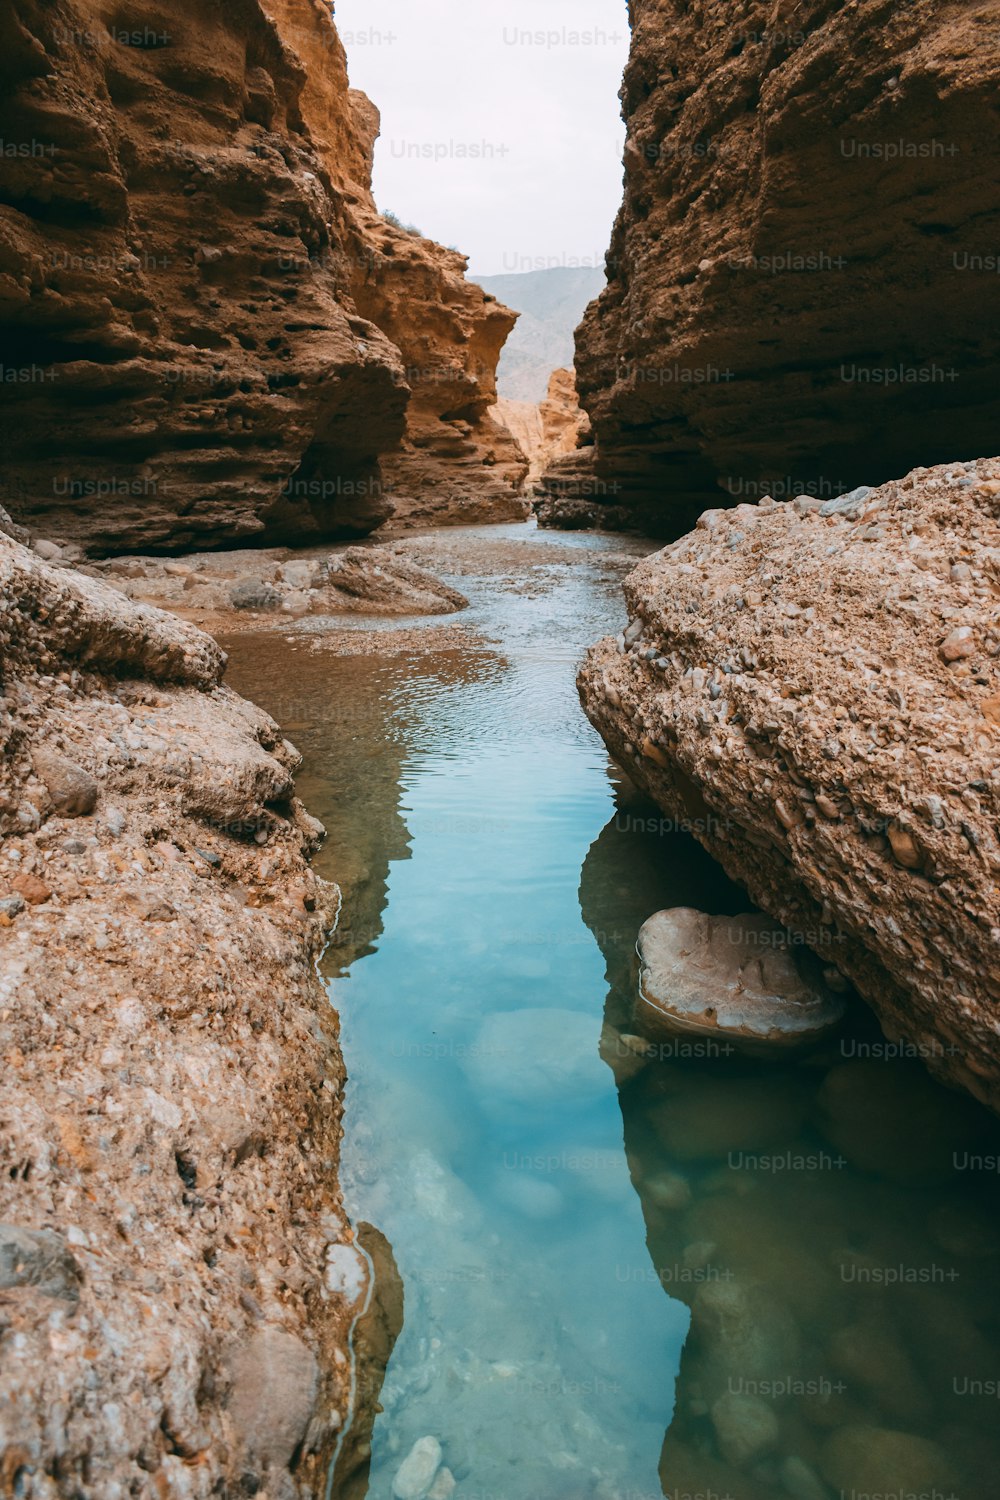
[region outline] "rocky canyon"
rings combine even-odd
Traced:
[[[1000,23],[994,2],[628,0],[580,0],[567,26],[538,29],[534,0],[424,7],[383,0],[0,0],[0,1500],[680,1500],[841,1500],[868,1495],[994,1500],[1000,1298],[1000,460],[997,453]],[[611,237],[605,273],[581,239],[592,194]],[[600,114],[615,176],[601,188]]]

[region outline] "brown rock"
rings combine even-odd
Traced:
[[[625,584],[630,630],[595,647],[579,678],[583,704],[628,775],[675,819],[698,814],[697,837],[761,908],[804,939],[829,968],[847,977],[874,1008],[890,1038],[908,1040],[933,1070],[1000,1110],[1000,1060],[994,1021],[1000,991],[996,955],[1000,932],[1000,806],[994,733],[984,714],[1000,692],[1000,610],[991,590],[976,597],[977,674],[961,676],[939,654],[943,619],[954,621],[967,606],[968,583],[950,579],[951,556],[967,549],[990,574],[1000,556],[1000,530],[995,501],[980,481],[1000,476],[1000,461],[984,461],[916,472],[869,494],[862,503],[877,527],[790,505],[768,503],[709,514],[694,532],[641,563]],[[762,601],[751,610],[742,603],[751,592]]]
[[[46,884],[37,876],[29,872],[24,872],[15,877],[11,883],[13,890],[22,896],[28,904],[33,906],[45,904],[52,898],[52,892]]]
[[[621,92],[627,131],[624,200],[608,255],[609,287],[589,310],[577,338],[578,381],[596,436],[598,478],[623,485],[622,498],[654,534],[678,536],[706,505],[798,493],[826,498],[863,483],[879,483],[914,466],[993,451],[999,347],[995,323],[981,316],[1000,233],[1000,140],[985,128],[1000,79],[1000,52],[987,40],[992,19],[983,9],[920,5],[886,8],[873,0],[831,8],[816,0],[772,10],[713,0],[699,6],[632,0],[632,49]]]
[[[552,372],[546,398],[538,404],[501,398],[493,409],[494,415],[507,426],[529,460],[528,483],[532,484],[539,480],[552,462],[561,457],[575,452],[589,434],[589,422],[579,404],[574,371],[560,369]]]
[[[654,914],[644,925],[637,940],[640,963],[638,1022],[652,1036],[691,1035],[712,1036],[749,1050],[782,1051],[810,1045],[830,1036],[843,1020],[845,1004],[825,989],[816,961],[807,949],[797,954],[790,935],[776,929],[771,919],[754,913],[735,917],[713,917],[686,907]]]

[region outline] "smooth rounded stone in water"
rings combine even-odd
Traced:
[[[780,1478],[784,1489],[793,1500],[828,1500],[829,1492],[816,1472],[803,1460],[797,1456],[793,1455],[784,1459],[780,1467]]]
[[[987,1119],[976,1103],[939,1086],[919,1064],[874,1058],[855,1058],[838,1065],[828,1073],[819,1091],[820,1128],[832,1145],[858,1169],[897,1181],[949,1180],[971,1152],[996,1150],[993,1131],[987,1136]]]
[[[658,912],[643,925],[639,935],[640,980],[636,1015],[640,1030],[654,1038],[693,1035],[721,1039],[745,1052],[792,1051],[827,1039],[842,1024],[846,1009],[845,1001],[826,987],[818,962],[807,950],[793,951],[787,933],[762,914],[714,917],[687,907]]]
[[[671,1081],[671,1094],[648,1107],[648,1118],[670,1158],[675,1162],[722,1161],[735,1184],[738,1175],[730,1169],[745,1165],[745,1157],[796,1141],[807,1109],[808,1097],[801,1080],[765,1077],[734,1078],[697,1076],[679,1073]]]
[[[639,1193],[644,1202],[657,1208],[675,1212],[682,1211],[690,1206],[693,1197],[690,1184],[686,1178],[677,1173],[664,1171],[643,1179]]]
[[[953,1492],[955,1481],[954,1468],[946,1453],[936,1444],[913,1434],[870,1426],[856,1426],[842,1429],[829,1438],[823,1448],[822,1469],[828,1482],[844,1495],[857,1494],[915,1495],[939,1493],[947,1495]]]
[[[456,1479],[447,1467],[442,1467],[427,1494],[427,1500],[450,1500],[456,1489]]]
[[[708,1281],[699,1287],[692,1305],[691,1349],[696,1359],[698,1379],[706,1399],[713,1400],[733,1392],[733,1381],[767,1382],[781,1389],[798,1374],[801,1357],[801,1339],[796,1321],[787,1308],[756,1285],[744,1284],[736,1280]]]
[[[557,1218],[566,1208],[566,1199],[556,1186],[526,1172],[509,1171],[498,1175],[496,1182],[496,1197],[500,1202],[527,1218],[538,1221]]]
[[[776,1448],[781,1433],[778,1419],[770,1404],[755,1396],[728,1393],[717,1400],[711,1408],[711,1418],[723,1457],[736,1468],[743,1468],[759,1460]]]
[[[442,1445],[432,1436],[425,1436],[416,1442],[397,1472],[392,1485],[393,1500],[427,1500],[441,1468],[443,1457]]]
[[[932,1419],[934,1404],[909,1355],[887,1319],[877,1317],[865,1322],[843,1327],[833,1335],[830,1348],[831,1366],[844,1377],[854,1391],[869,1398],[880,1412],[891,1420],[918,1427]]]
[[[550,1007],[497,1013],[485,1018],[463,1065],[485,1108],[493,1113],[510,1114],[510,1105],[547,1112],[559,1104],[581,1103],[602,1097],[610,1082],[598,1052],[599,1032],[593,1019],[580,1012]]]

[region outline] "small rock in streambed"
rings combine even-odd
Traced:
[[[442,1464],[443,1456],[441,1445],[434,1436],[425,1436],[416,1442],[395,1476],[392,1486],[393,1500],[427,1500]]]
[[[723,1457],[736,1468],[743,1468],[763,1457],[777,1446],[780,1432],[778,1419],[773,1409],[760,1398],[730,1392],[718,1399],[711,1408],[711,1418]]]

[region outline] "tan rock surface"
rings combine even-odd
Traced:
[[[831,970],[847,976],[875,1009],[888,1035],[912,1044],[935,1072],[1000,1109],[998,944],[1000,940],[997,737],[1000,732],[1000,461],[985,461],[925,471],[819,510],[811,500],[707,512],[691,534],[640,564],[625,584],[630,623],[623,636],[596,645],[581,672],[579,689],[587,712],[628,774],[672,816],[688,819],[699,839],[762,908],[807,942]],[[967,630],[972,652],[954,657],[946,643]]]
[[[315,973],[315,958],[338,907],[337,889],[316,879],[307,861],[322,832],[293,796],[297,755],[270,719],[220,684],[225,658],[213,642],[182,621],[130,602],[97,580],[48,567],[13,541],[0,537],[3,676],[0,822],[0,1473],[25,1500],[146,1494],[193,1499],[253,1486],[270,1500],[322,1492],[325,1467],[348,1409],[347,1337],[356,1307],[343,1291],[345,1256],[354,1256],[336,1182],[342,1074],[333,1015]],[[59,806],[65,787],[88,792],[83,805]]]
[[[608,257],[609,287],[587,313],[576,343],[581,399],[595,426],[599,478],[624,484],[623,495],[656,534],[677,536],[707,504],[792,495],[799,484],[826,498],[859,484],[884,482],[910,468],[994,451],[999,352],[995,320],[982,315],[994,303],[1000,218],[1000,146],[993,122],[1000,65],[995,6],[873,0],[833,8],[815,0],[789,5],[631,0],[632,44],[621,96],[627,128],[624,201]]]
[[[546,398],[538,404],[501,398],[493,410],[496,416],[509,430],[529,460],[528,486],[540,479],[549,465],[556,459],[575,452],[589,433],[589,422],[579,403],[573,370],[560,369],[552,371]]]

